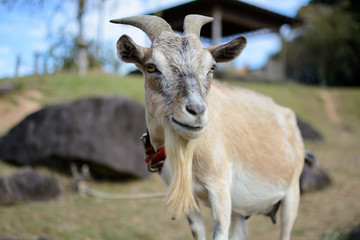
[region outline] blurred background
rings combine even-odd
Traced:
[[[25,239],[192,239],[185,217],[172,221],[165,211],[163,199],[141,200],[126,200],[104,199],[79,194],[78,182],[85,181],[96,189],[110,193],[130,194],[164,192],[164,185],[158,176],[147,172],[140,136],[145,130],[143,78],[134,65],[122,63],[117,59],[115,45],[120,35],[127,34],[138,44],[149,47],[151,42],[142,31],[134,27],[108,23],[110,19],[145,14],[154,14],[167,20],[176,31],[182,31],[183,17],[191,12],[214,17],[214,22],[203,27],[201,40],[205,46],[227,42],[239,35],[245,35],[249,43],[241,55],[232,63],[218,66],[216,78],[230,84],[254,90],[272,97],[277,103],[291,108],[296,112],[306,148],[317,157],[308,167],[312,180],[304,180],[299,215],[292,235],[294,239],[315,239],[330,240],[357,239],[352,231],[360,225],[360,192],[357,187],[360,180],[360,2],[355,0],[243,0],[214,0],[210,1],[158,0],[61,0],[1,0],[0,5],[0,141],[0,239]],[[274,226],[265,218],[256,216],[249,219],[250,239],[277,239],[279,225]],[[204,216],[209,238],[211,234],[211,213],[204,207]]]
[[[0,43],[0,77],[22,76],[36,73],[43,74],[64,70],[77,70],[82,74],[91,69],[100,69],[106,72],[126,74],[132,68],[117,61],[114,44],[117,38],[125,32],[132,36],[137,43],[147,46],[150,44],[146,36],[138,29],[132,27],[109,24],[110,19],[128,16],[151,13],[161,15],[164,10],[187,3],[181,0],[161,1],[142,0],[128,2],[108,0],[98,1],[55,1],[51,2],[41,1],[9,1],[3,0],[1,6],[2,21],[0,28],[3,37]],[[224,29],[233,21],[244,21],[248,28],[238,28],[230,32],[224,33],[224,37],[238,33],[249,37],[249,43],[241,58],[235,61],[235,65],[238,70],[251,71],[262,69],[266,71],[266,66],[280,61],[284,77],[296,81],[313,84],[342,85],[358,85],[359,45],[358,33],[359,5],[356,1],[311,1],[307,0],[275,1],[248,0],[242,2],[270,12],[252,11],[256,15],[255,19],[256,23],[244,20],[247,16],[234,19],[227,18],[225,9],[223,21]],[[277,19],[270,19],[269,14],[278,14]],[[206,12],[213,16],[214,10]],[[270,20],[267,25],[263,20]],[[181,14],[172,17],[177,19]],[[219,40],[226,41],[226,37]]]

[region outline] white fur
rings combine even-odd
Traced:
[[[119,40],[119,56],[134,62],[144,72],[145,84],[146,120],[152,143],[156,151],[164,146],[168,157],[162,169],[161,176],[169,187],[167,202],[178,213],[187,213],[190,225],[196,240],[205,240],[205,232],[197,203],[200,199],[207,205],[211,207],[213,220],[213,240],[228,240],[230,225],[232,223],[231,239],[244,239],[247,234],[245,217],[256,214],[268,214],[279,201],[282,205],[281,240],[289,240],[292,227],[296,217],[299,200],[299,178],[304,162],[304,147],[296,122],[295,114],[291,110],[277,105],[272,99],[248,90],[226,86],[217,82],[212,82],[212,67],[216,61],[224,62],[234,59],[246,45],[246,38],[238,37],[226,45],[204,48],[198,38],[200,26],[193,26],[187,21],[186,35],[182,36],[172,33],[164,21],[153,16],[139,17],[139,21],[146,19],[161,23],[158,27],[165,27],[164,31],[154,38],[150,50],[138,46],[126,37]],[[189,19],[201,24],[207,23],[210,19],[192,14]],[[206,109],[202,112],[189,111],[190,106],[204,106],[206,102]],[[146,64],[154,64],[157,71],[146,72]],[[131,18],[129,23],[138,26],[146,25],[143,21],[140,25],[132,23],[137,18]],[[144,27],[149,31],[157,26]]]

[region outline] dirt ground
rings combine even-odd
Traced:
[[[336,93],[323,90],[320,93],[320,95],[324,103],[325,108],[329,119],[332,123],[336,125],[340,125],[342,124],[342,120],[337,110],[338,108],[338,104],[337,95]]]
[[[23,91],[21,94],[14,93],[4,96],[0,98],[0,114],[1,118],[0,125],[0,135],[2,135],[13,126],[19,122],[25,117],[29,114],[39,109],[42,105],[38,102],[42,98],[42,94],[36,90],[31,89]]]

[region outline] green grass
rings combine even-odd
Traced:
[[[290,107],[303,119],[309,122],[325,136],[325,141],[321,143],[306,142],[306,147],[315,151],[322,166],[331,174],[334,184],[330,189],[302,196],[298,219],[293,230],[293,240],[310,239],[328,240],[332,239],[337,240],[345,239],[346,233],[359,222],[360,213],[358,184],[360,180],[360,140],[359,136],[360,126],[360,88],[336,88],[324,89],[334,94],[340,107],[338,111],[343,122],[350,127],[348,131],[342,130],[329,121],[320,93],[324,88],[294,84],[282,84],[231,82],[231,84],[251,89],[270,96],[279,104]],[[38,167],[39,171],[53,176],[60,180],[63,194],[59,199],[51,201],[0,207],[0,237],[22,238],[26,240],[35,240],[40,236],[46,236],[55,240],[106,240],[137,239],[141,240],[164,239],[192,239],[186,220],[183,216],[175,221],[170,220],[171,214],[166,214],[163,199],[152,200],[126,201],[97,199],[80,196],[70,191],[71,179],[66,176]],[[107,95],[118,95],[129,97],[143,104],[144,84],[141,76],[117,76],[102,74],[95,74],[85,77],[79,77],[73,74],[59,73],[54,75],[40,76],[32,76],[18,79],[22,87],[11,96],[0,98],[0,102],[9,101],[16,107],[22,103],[17,101],[17,96],[22,94],[28,89],[35,89],[41,93],[43,97],[34,99],[42,104],[50,104],[85,97]],[[94,188],[113,193],[136,193],[165,191],[164,184],[156,174],[144,181],[116,182],[95,182],[91,183]],[[277,239],[279,227],[271,225],[268,218],[258,217],[251,217],[249,221],[250,239]],[[18,169],[0,161],[0,176],[7,176]],[[205,223],[209,237],[211,230],[211,212],[204,207]]]
[[[337,233],[325,234],[322,240],[346,240],[348,236],[348,234],[341,233],[335,232]]]
[[[341,107],[339,111],[342,115],[346,116],[346,121],[349,125],[354,126],[359,126],[360,112],[360,95],[359,88],[340,88],[339,90],[338,88],[339,99],[341,99]]]
[[[42,103],[50,103],[79,98],[103,95],[120,95],[135,99],[142,104],[144,96],[143,78],[139,76],[125,76],[121,77],[113,75],[101,74],[95,74],[84,77],[80,77],[74,74],[68,73],[56,73],[58,74],[39,76],[32,76],[18,79],[20,82],[29,88],[34,88],[40,90],[45,96]]]

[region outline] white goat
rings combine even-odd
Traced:
[[[213,18],[197,15],[188,15],[184,21],[184,35],[179,35],[174,33],[167,21],[155,16],[138,16],[114,20],[110,22],[136,26],[145,32],[153,42],[150,48],[144,48],[134,43],[129,36],[123,35],[117,43],[118,56],[123,61],[133,63],[144,73],[145,85],[146,121],[152,144],[157,151],[165,146],[167,159],[161,171],[161,176],[168,185],[167,203],[177,214],[186,213],[194,238],[204,240],[205,232],[198,205],[199,199],[211,207],[213,219],[213,240],[228,239],[230,227],[230,239],[244,239],[247,234],[246,217],[256,214],[265,214],[274,218],[280,202],[282,206],[281,227],[281,240],[290,239],[290,233],[297,214],[299,199],[299,177],[303,167],[304,159],[303,143],[296,122],[294,113],[289,109],[279,106],[271,99],[251,91],[226,85],[212,80],[216,62],[228,62],[237,57],[246,45],[246,38],[239,37],[224,45],[204,48],[199,40],[201,27]]]

